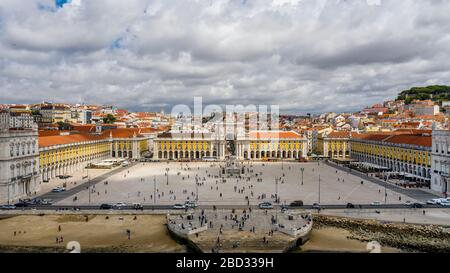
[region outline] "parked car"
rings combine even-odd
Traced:
[[[14,207],[21,208],[28,207],[30,204],[31,203],[20,201],[22,202],[19,202],[13,205],[16,206]]]
[[[350,209],[354,209],[355,208],[354,204],[350,203],[349,202],[346,206],[346,208]]]
[[[319,209],[317,210],[321,209],[321,208],[320,204],[316,203],[314,203],[312,207],[314,209]]]
[[[16,208],[16,206],[11,204],[9,205],[4,205],[0,206],[0,210],[12,210]]]
[[[450,206],[450,201],[444,200],[446,201],[441,201],[440,204],[442,206],[447,206],[445,207]]]
[[[51,205],[53,204],[53,200],[51,199],[34,199],[32,202],[32,204],[37,205]]]
[[[144,208],[142,204],[138,203],[135,203],[131,206],[133,206],[133,209],[138,210],[143,210]]]
[[[113,206],[109,204],[101,204],[100,207],[100,209],[104,210],[108,210],[113,208]]]
[[[122,167],[126,167],[129,166],[130,163],[128,161],[125,161],[122,163]]]
[[[431,199],[430,201],[429,199],[426,203],[430,205],[436,205],[440,203],[441,201],[441,199]]]
[[[303,201],[299,200],[297,200],[290,203],[291,208],[292,207],[303,207],[304,205]]]
[[[121,209],[126,207],[129,206],[125,203],[123,202],[119,202],[113,205],[113,208],[117,209]]]
[[[176,204],[172,207],[175,209],[184,209],[187,207],[183,204]]]
[[[379,201],[375,201],[371,203],[371,206],[380,206],[381,204],[381,202]]]
[[[194,201],[186,201],[184,205],[186,206],[184,207],[191,208],[196,208],[198,206],[196,202]]]
[[[260,209],[273,209],[273,205],[269,202],[262,202],[264,203],[260,203],[259,206]]]
[[[411,206],[413,208],[423,208],[424,207],[423,204],[419,203],[415,202],[417,203],[412,203]]]
[[[63,187],[56,187],[52,189],[53,194],[54,193],[58,193],[66,191],[67,190]]]

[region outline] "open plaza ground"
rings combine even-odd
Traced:
[[[92,184],[89,192],[87,185],[81,190],[58,201],[57,205],[80,205],[110,203],[117,202],[168,205],[183,203],[187,200],[198,200],[198,205],[255,205],[265,201],[274,202],[277,193],[281,203],[289,203],[295,200],[301,200],[306,204],[320,203],[324,205],[331,204],[370,204],[376,201],[391,204],[402,204],[408,201],[417,201],[401,193],[383,187],[353,173],[335,168],[327,164],[315,162],[311,163],[281,162],[248,162],[240,163],[239,169],[245,172],[238,177],[231,177],[221,174],[221,167],[225,163],[211,162],[161,162],[159,163],[137,163],[131,167],[116,170],[110,175],[104,175],[102,179]],[[77,185],[86,181],[78,181]],[[74,177],[81,176],[75,173]]]

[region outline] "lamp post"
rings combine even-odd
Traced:
[[[154,194],[153,195],[154,205],[156,205],[156,180],[155,176],[153,180],[154,182]]]
[[[389,179],[390,175],[388,173],[385,183],[385,188],[384,186],[385,191],[384,196],[385,194],[385,204],[387,204],[387,183],[389,182],[387,182]]]
[[[89,170],[87,168],[88,178],[88,188],[89,200],[89,204],[91,204],[91,182],[89,174]]]
[[[166,185],[168,185],[169,181],[169,175],[168,171],[169,173],[169,168],[166,168],[166,177],[167,175],[166,180]]]
[[[321,188],[321,179],[319,174],[318,192],[318,202],[320,205],[321,197],[321,192],[320,194]]]
[[[277,203],[278,199],[278,180],[279,179],[275,178],[275,192],[276,190],[275,197],[275,202],[277,205],[278,201]],[[276,223],[278,223],[278,210],[275,211],[276,215]]]
[[[8,198],[7,203],[9,206],[10,204],[10,183],[8,179],[7,186],[7,195],[8,193],[7,200]]]
[[[304,169],[305,171],[304,167],[301,167],[300,169],[302,173],[302,178],[301,185],[304,185],[304,181],[303,176],[304,178],[303,173],[304,175]]]
[[[196,182],[196,202],[198,203],[199,198],[198,189],[198,182]]]
[[[278,180],[279,179],[275,178],[275,203],[278,203]]]

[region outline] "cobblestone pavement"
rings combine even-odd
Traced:
[[[296,200],[301,200],[306,204],[312,204],[320,201],[321,204],[369,204],[375,201],[385,203],[385,188],[369,178],[359,176],[323,163],[298,163],[292,162],[276,163],[248,162],[242,163],[245,171],[241,178],[220,178],[220,164],[203,162],[180,163],[176,162],[161,162],[159,163],[138,163],[129,168],[120,168],[113,172],[97,178],[91,190],[91,204],[95,204],[119,202],[164,205],[170,205],[196,199],[198,191],[198,204],[203,205],[254,205],[264,201],[274,202],[274,197],[277,191],[281,202],[286,203]],[[84,184],[73,191],[56,195],[55,199],[60,200],[57,205],[84,205],[89,204],[89,192]],[[408,200],[415,201],[404,193],[391,188],[387,188],[386,204],[401,204]],[[302,186],[302,175],[301,168],[304,168]],[[73,201],[76,195],[78,201]]]

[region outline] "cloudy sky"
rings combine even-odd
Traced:
[[[136,110],[158,110],[162,107],[169,111],[174,104],[191,104],[194,96],[202,96],[204,104],[279,104],[282,112],[295,113],[334,111],[351,111],[395,96],[398,91],[406,88],[431,84],[450,84],[450,1],[443,0],[126,0],[23,0],[0,0],[0,103],[26,103],[46,100],[58,102],[111,104]]]

